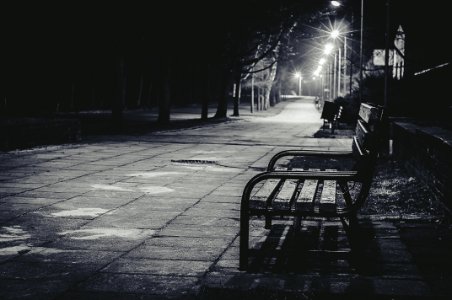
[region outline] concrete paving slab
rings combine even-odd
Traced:
[[[102,272],[110,273],[131,274],[167,275],[176,276],[194,276],[198,277],[203,275],[209,268],[212,262],[208,261],[182,260],[175,260],[171,259],[169,260],[157,259],[159,260],[140,258],[120,258],[103,269]]]
[[[163,276],[143,274],[126,274],[104,273],[100,273],[86,282],[79,285],[76,290],[90,293],[91,291],[100,292],[114,292],[108,296],[115,298],[120,293],[125,293],[138,294],[140,297],[150,295],[152,299],[158,299],[158,296],[162,296],[162,299],[169,299],[173,298],[180,299],[191,299],[187,296],[197,295],[199,287],[197,285],[198,277],[192,276]],[[83,298],[78,298],[81,294],[84,298],[84,294],[73,293],[77,299],[85,299]],[[66,299],[67,295],[64,295],[63,299]],[[68,297],[73,298],[69,294]]]

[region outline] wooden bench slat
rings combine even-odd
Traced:
[[[251,200],[267,200],[268,196],[272,194],[275,189],[276,188],[277,188],[280,181],[279,179],[269,179],[264,182],[264,183],[256,192],[251,198],[253,199]]]
[[[291,199],[298,185],[298,180],[286,180],[283,184],[274,201],[283,202],[289,202]]]
[[[298,184],[298,180],[295,180],[291,179],[293,180],[285,180],[285,181],[281,187],[281,188],[273,201],[272,207],[275,209],[290,209],[291,200],[292,200],[297,191]]]
[[[355,133],[356,138],[362,148],[367,149],[369,148],[372,136],[371,132],[367,129],[364,123],[360,120],[358,120],[356,128]]]
[[[299,203],[312,203],[314,199],[317,188],[318,182],[318,180],[306,179],[308,180],[304,180],[302,188],[298,197],[297,198],[296,202]]]
[[[365,121],[367,123],[373,123],[380,120],[382,112],[382,109],[365,103],[362,103],[360,107],[359,113],[359,117]]]
[[[319,180],[314,179],[306,179],[298,184],[302,185],[301,189],[294,202],[294,209],[301,209],[305,210],[307,209],[311,209],[314,201],[317,188]],[[292,170],[299,171],[306,171],[306,169],[299,168],[295,168]],[[320,171],[320,169],[314,168],[310,168],[309,171]]]
[[[334,205],[336,201],[336,180],[324,180],[323,184],[323,188],[321,193],[320,202],[321,206],[323,204],[331,205],[332,204]]]

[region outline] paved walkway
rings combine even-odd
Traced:
[[[264,257],[256,273],[239,272],[237,268],[240,196],[246,182],[255,174],[264,169],[272,154],[282,149],[299,148],[346,149],[351,144],[349,139],[311,139],[322,123],[310,99],[286,102],[283,112],[273,116],[246,116],[224,123],[182,130],[164,131],[142,136],[120,136],[96,138],[81,144],[58,146],[0,154],[0,299],[152,299],[175,298],[229,299],[233,297],[260,299],[300,299],[349,294],[387,296],[430,296],[432,291],[413,262],[401,237],[403,230],[392,222],[367,219],[367,230],[376,237],[367,255],[372,258],[363,275],[352,261],[345,237],[337,222],[319,223],[314,220],[303,225],[306,237],[294,235],[282,221],[269,232],[257,225],[253,233],[256,243],[265,243],[284,234],[287,241],[303,239],[303,259],[267,261]],[[305,266],[300,268],[277,268],[282,265]]]

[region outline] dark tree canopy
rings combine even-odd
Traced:
[[[291,0],[269,1],[246,0],[242,1],[150,1],[146,4],[129,2],[90,3],[14,4],[5,7],[2,21],[3,43],[2,66],[1,111],[10,114],[33,114],[96,109],[116,109],[119,113],[125,108],[160,107],[164,119],[168,119],[171,105],[182,103],[220,103],[227,106],[227,91],[238,78],[244,78],[259,62],[263,68],[272,67],[272,63],[278,62],[277,81],[283,78],[284,71],[306,63],[311,52],[310,37],[317,33],[311,29],[337,17],[355,15],[355,27],[358,21],[360,0],[345,0],[343,11],[331,12],[328,1],[308,0]],[[408,62],[418,69],[450,60],[450,50],[444,45],[446,10],[441,8],[439,0],[424,4],[391,0],[392,28],[404,23],[407,36]],[[384,46],[384,0],[365,0],[365,54],[368,59],[373,48]]]

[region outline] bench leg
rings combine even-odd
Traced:
[[[355,240],[359,240],[359,224],[356,215],[352,215],[348,217],[347,218],[343,217],[340,218],[347,236],[347,237],[352,248],[355,244]]]
[[[294,218],[294,231],[299,231],[301,228],[302,217],[301,216],[297,216],[295,217]]]
[[[241,214],[240,225],[240,244],[239,265],[239,269],[242,270],[246,270],[248,266],[249,243],[249,216],[247,212],[242,212]]]
[[[265,224],[264,228],[267,229],[271,229],[272,223],[272,217],[268,215],[266,215],[265,218]]]

